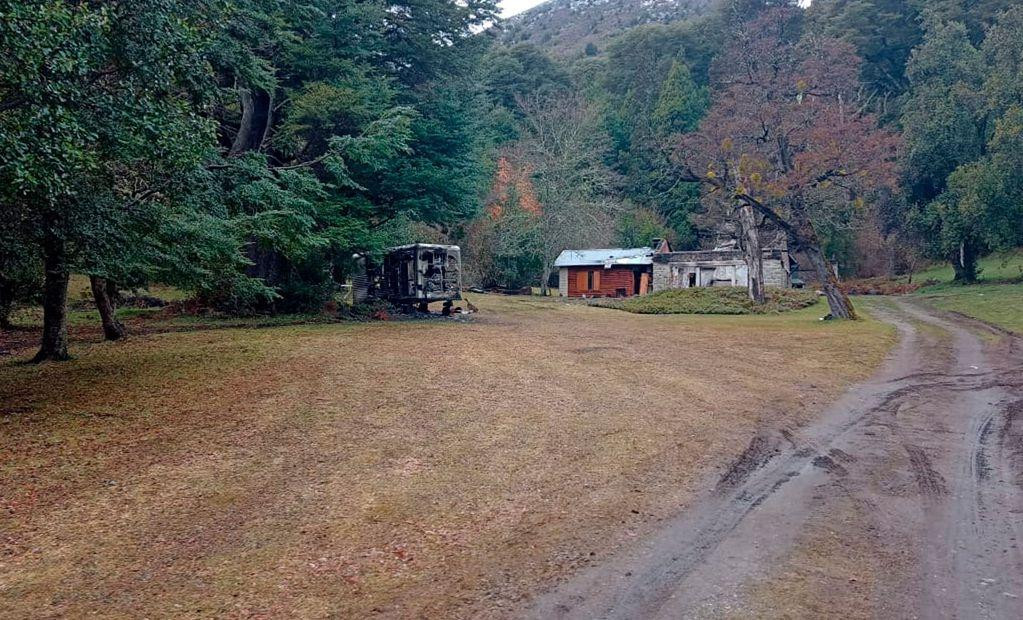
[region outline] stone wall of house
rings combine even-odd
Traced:
[[[655,262],[653,265],[652,288],[654,292],[675,288],[671,283],[671,268],[670,263]]]
[[[748,286],[748,269],[739,251],[701,251],[699,252],[683,252],[655,255],[653,265],[653,290],[658,291],[679,288],[688,288],[692,282],[697,286]],[[772,251],[763,258],[766,285],[773,287],[790,287],[789,276],[785,269],[782,254]]]
[[[789,274],[785,270],[782,260],[778,259],[764,259],[763,264],[765,285],[769,287],[774,287],[787,288],[791,286]]]
[[[569,271],[567,267],[561,267],[559,270],[559,296],[563,297],[567,297],[569,293],[568,289]]]

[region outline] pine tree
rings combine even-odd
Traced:
[[[656,129],[662,136],[677,133],[683,133],[695,130],[709,105],[709,94],[706,88],[698,87],[693,80],[688,65],[676,59],[672,64],[667,76],[662,85],[653,113]]]

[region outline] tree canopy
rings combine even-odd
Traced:
[[[788,0],[720,0],[699,16],[626,28],[612,38],[558,59],[531,45],[504,45],[491,26],[498,20],[496,0],[367,0],[114,0],[108,1],[0,0],[0,327],[6,326],[15,302],[43,302],[44,332],[38,360],[67,358],[66,299],[70,273],[89,275],[108,338],[124,335],[114,309],[118,291],[163,283],[188,291],[204,306],[235,314],[313,311],[331,301],[356,268],[352,257],[424,237],[465,244],[470,273],[487,285],[547,285],[556,253],[575,244],[644,243],[643,236],[668,237],[676,248],[699,248],[725,225],[739,227],[749,257],[769,232],[808,256],[834,294],[832,261],[861,272],[882,249],[891,272],[898,268],[897,249],[951,262],[961,282],[976,280],[977,257],[1022,243],[1023,9],[1010,0],[816,0],[809,8]],[[831,294],[835,315],[847,314],[845,301]]]

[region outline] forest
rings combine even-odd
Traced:
[[[892,277],[933,261],[952,264],[957,283],[976,282],[981,257],[1023,245],[1023,7],[1011,0],[815,0],[807,7],[779,0],[721,0],[700,14],[672,23],[638,25],[571,55],[556,57],[533,45],[504,41],[495,0],[345,0],[0,0],[0,328],[18,305],[42,304],[43,328],[37,361],[68,359],[67,289],[71,274],[87,274],[107,339],[125,336],[114,309],[121,292],[161,284],[188,292],[203,306],[238,315],[310,312],[334,300],[355,269],[353,257],[414,240],[462,245],[469,284],[482,287],[548,287],[558,252],[575,247],[637,247],[665,237],[679,250],[711,244],[723,224],[735,227],[752,257],[766,235],[780,235],[808,260],[836,317],[855,316],[837,277]]]

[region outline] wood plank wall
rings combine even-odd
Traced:
[[[590,296],[613,297],[618,289],[625,289],[627,297],[633,295],[635,284],[633,268],[616,266],[608,269],[598,266],[590,267],[567,267],[568,283],[568,297]],[[591,271],[595,272],[593,279],[593,289],[588,288],[589,279],[587,273]]]

